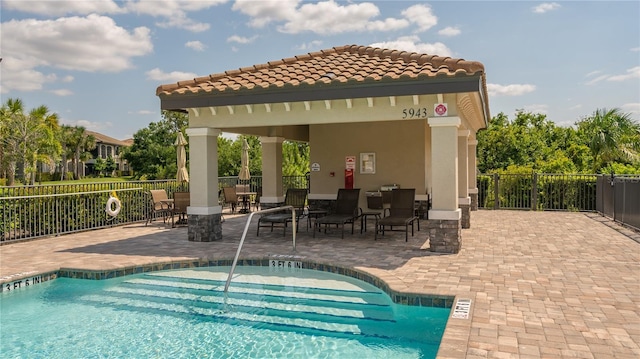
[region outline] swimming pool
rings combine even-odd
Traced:
[[[194,268],[154,272],[96,281],[78,279],[60,278],[25,289],[0,295],[0,351],[3,357],[57,358],[297,358],[435,358],[451,309],[443,308],[397,305],[377,287],[353,278],[331,273],[303,269],[287,270],[259,267],[237,267],[227,296],[222,293],[229,267]]]

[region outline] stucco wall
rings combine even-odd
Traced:
[[[382,185],[396,183],[402,188],[415,188],[417,195],[425,194],[429,188],[430,156],[429,152],[430,130],[426,120],[409,120],[403,121],[315,125],[310,127],[310,162],[320,164],[320,172],[311,171],[311,198],[328,198],[336,195],[338,188],[344,187],[345,156],[356,156],[356,168],[354,172],[354,188],[361,188],[360,206],[366,209],[365,191],[377,189]],[[359,168],[360,153],[376,152],[376,174],[361,174]]]

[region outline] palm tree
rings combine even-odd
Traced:
[[[17,124],[23,121],[24,113],[24,108],[21,100],[9,98],[5,104],[0,108],[0,141],[2,151],[1,164],[3,169],[6,173],[7,181],[7,185],[11,186],[15,184],[15,178],[19,149],[20,141],[15,135],[15,128]]]
[[[30,184],[34,185],[37,172],[37,162],[45,162],[51,166],[55,164],[61,152],[61,146],[56,135],[59,130],[58,117],[56,113],[50,113],[48,108],[43,105],[30,111],[27,117],[27,122],[31,128],[27,137],[26,135],[24,140],[32,142],[26,147],[25,162],[25,174],[29,174],[29,180]]]
[[[640,124],[631,119],[630,114],[623,113],[618,109],[597,109],[593,115],[582,120],[577,123],[578,131],[582,136],[590,150],[590,153],[593,159],[592,170],[596,173],[609,164],[617,161],[630,162],[637,159],[640,148]]]
[[[74,137],[75,131],[75,127],[67,125],[62,125],[59,132],[59,141],[62,147],[61,151],[60,168],[60,179],[61,181],[65,180],[66,175],[70,170],[69,161],[73,159],[75,154]]]
[[[75,180],[81,178],[80,164],[92,157],[89,151],[96,147],[96,141],[94,136],[87,134],[85,128],[81,126],[76,126],[71,132],[67,144],[68,148],[73,155],[74,173]]]

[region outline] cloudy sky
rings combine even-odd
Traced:
[[[2,15],[0,39],[0,95],[4,104],[8,98],[21,98],[27,110],[44,104],[60,116],[61,123],[81,126],[120,139],[130,138],[137,131],[160,119],[160,101],[155,95],[156,86],[334,47],[353,44],[389,48],[480,61],[485,65],[492,117],[502,112],[512,118],[517,109],[545,114],[559,125],[568,126],[599,108],[618,108],[640,120],[640,5],[639,1],[568,1],[546,2],[514,1],[409,1],[191,0],[68,0],[0,0]]]

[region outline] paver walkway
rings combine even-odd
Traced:
[[[267,232],[256,238],[254,222],[249,230],[242,257],[254,259],[284,254],[294,254],[317,262],[357,268],[383,279],[393,290],[414,293],[453,295],[472,300],[470,319],[450,319],[437,358],[640,358],[640,236],[594,214],[553,212],[497,211],[472,212],[471,228],[462,231],[463,249],[456,255],[439,255],[426,251],[424,232],[419,232],[406,243],[403,233],[385,236],[374,242],[372,233],[347,235],[341,240],[338,232],[311,238],[311,233],[301,228],[294,253],[290,236],[283,238],[281,231]],[[222,241],[206,243],[188,242],[186,227],[170,229],[158,221],[147,227],[137,224],[0,246],[0,281],[8,281],[26,273],[39,273],[64,268],[103,270],[185,259],[232,259],[247,216],[228,218],[224,224]]]

